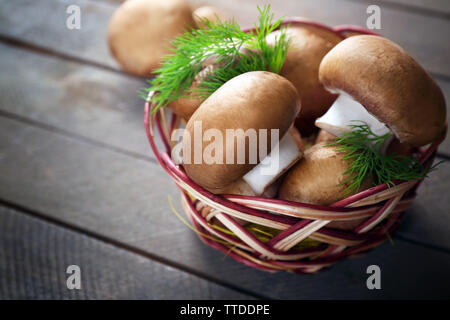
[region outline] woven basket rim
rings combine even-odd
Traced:
[[[236,260],[249,266],[268,271],[285,270],[298,273],[314,273],[348,256],[367,250],[380,244],[386,240],[387,236],[379,230],[375,232],[370,231],[383,220],[383,229],[388,235],[395,231],[404,212],[411,204],[415,196],[415,191],[423,180],[417,181],[395,181],[395,186],[390,188],[385,184],[378,185],[336,202],[328,206],[321,206],[292,201],[252,196],[226,195],[215,195],[204,189],[189,178],[171,158],[170,136],[173,130],[179,126],[179,119],[174,113],[167,122],[165,108],[153,113],[151,99],[155,92],[150,92],[145,103],[145,128],[150,145],[160,166],[170,175],[182,192],[182,203],[187,214],[201,239],[208,245],[225,253]],[[307,25],[322,28],[332,32],[344,39],[347,32],[354,32],[379,35],[374,32],[355,25],[342,25],[330,27],[317,22],[301,18],[288,18],[283,21],[281,25]],[[239,218],[258,224],[280,230],[279,234],[266,243],[259,242],[232,218]],[[315,249],[298,252],[290,250],[292,243],[301,238],[304,234],[326,240],[329,246],[326,250]],[[205,218],[200,215],[197,205],[207,205],[215,210],[215,217],[240,236],[233,238],[222,232],[211,227]],[[326,224],[333,220],[355,220],[367,217],[364,223],[350,232],[328,228]],[[445,138],[444,133],[442,138],[430,144],[428,148],[418,148],[420,163],[427,165],[433,161],[439,145]],[[210,234],[234,244],[234,248],[227,246],[201,232],[205,230]],[[164,150],[160,151],[154,140],[156,129],[162,141]],[[412,190],[412,194],[407,199],[403,195]],[[341,243],[352,244],[349,248]],[[254,30],[247,28],[246,33]],[[313,260],[304,260],[303,257]]]

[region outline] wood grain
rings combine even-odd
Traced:
[[[448,81],[438,80],[437,83],[440,87],[444,95],[446,101],[447,107],[447,124],[449,127],[450,123],[450,110],[449,106],[450,102],[450,81]],[[450,156],[450,142],[449,133],[450,129],[448,128],[447,132],[447,136],[445,140],[443,141],[439,147],[438,152],[443,154],[447,156],[447,157]],[[425,117],[427,112],[425,109],[423,112]]]
[[[368,4],[386,5],[390,5],[397,9],[401,11],[406,9],[406,11],[410,10],[421,13],[433,14],[437,16],[441,16],[440,13],[450,14],[450,3],[446,0],[369,0],[350,0],[353,1],[357,1]],[[202,5],[209,1],[199,0],[189,0],[191,6],[195,8]],[[125,1],[123,0],[93,0],[98,1],[111,3],[116,5]]]
[[[299,276],[282,273],[272,275],[251,269],[226,258],[220,253],[203,245],[189,229],[178,220],[168,207],[167,196],[171,195],[179,211],[177,192],[160,168],[151,163],[90,145],[65,136],[13,120],[0,118],[0,143],[2,160],[0,164],[0,198],[40,212],[63,222],[127,244],[183,265],[190,269],[258,294],[275,298],[340,298],[441,297],[450,293],[449,278],[447,272],[450,262],[450,254],[408,243],[400,239],[394,239],[394,246],[387,244],[373,251],[361,259],[342,262],[329,271],[315,276]],[[386,285],[382,292],[368,291],[365,286],[365,268],[374,262],[381,265],[385,273]],[[432,212],[448,223],[448,212]],[[421,234],[421,240],[429,235]]]
[[[9,76],[0,76],[0,110],[68,133],[134,156],[149,159],[154,159],[143,129],[143,99],[139,97],[138,91],[145,86],[144,82],[133,78],[125,77],[117,73],[43,54],[30,52],[24,49],[5,45],[0,43],[0,69]],[[444,81],[438,81],[448,101],[450,101],[450,82]],[[450,140],[446,139],[440,148],[440,152],[450,156]],[[447,113],[447,122],[450,122],[450,113]]]
[[[431,16],[443,18],[448,18],[450,15],[450,5],[449,1],[445,0],[374,0],[355,0],[368,4],[375,4],[381,6],[390,6],[399,10],[411,11],[416,13],[423,14],[427,14]]]
[[[0,27],[0,34],[20,39],[36,45],[72,56],[108,66],[118,68],[118,65],[109,53],[106,37],[108,20],[117,6],[117,4],[99,1],[76,0],[68,2],[61,0],[55,1],[51,0],[37,1],[30,0],[8,1],[2,0],[0,8],[0,19],[2,23]],[[71,30],[66,27],[66,20],[68,16],[65,9],[70,5],[79,5],[81,12],[81,29],[75,29]]]
[[[17,38],[30,43],[59,52],[116,68],[117,64],[110,56],[106,43],[106,33],[108,20],[117,5],[111,2],[80,0],[75,0],[70,3],[80,5],[82,13],[82,28],[78,30],[69,30],[65,26],[67,3],[61,0],[57,1],[46,0],[37,2],[32,0],[19,0],[15,1],[5,1],[0,8],[0,35]],[[380,33],[398,43],[414,56],[428,71],[450,77],[450,66],[448,53],[450,49],[450,43],[446,40],[446,33],[450,26],[450,21],[446,19],[433,19],[428,16],[399,10],[388,7],[382,7],[382,29]],[[276,16],[303,16],[329,25],[350,24],[365,25],[367,17],[366,10],[368,4],[359,2],[340,0],[328,0],[306,1],[286,0],[284,1],[273,1],[272,6]],[[256,21],[257,15],[256,5],[263,5],[268,1],[262,0],[252,0],[248,1],[232,0],[227,1],[213,0],[190,0],[191,5],[208,4],[213,5],[226,11],[244,26],[250,26]]]
[[[252,298],[184,272],[79,234],[23,214],[17,211],[0,206],[0,299],[248,299]],[[66,270],[69,265],[78,265],[81,270],[81,290],[69,290],[66,285],[67,276]]]
[[[2,72],[0,79],[0,110],[64,131],[72,135],[89,139],[94,143],[100,143],[113,149],[129,153],[138,157],[154,159],[145,134],[143,115],[144,101],[137,92],[145,86],[145,82],[120,75],[116,73],[71,61],[30,52],[22,48],[17,48],[0,44],[0,68]]]
[[[22,48],[0,45],[0,201],[17,204],[73,228],[97,235],[100,239],[134,248],[198,274],[261,296],[275,298],[441,298],[449,296],[449,228],[448,207],[449,162],[445,163],[423,185],[418,199],[408,214],[393,245],[386,244],[360,259],[352,259],[341,263],[329,271],[315,276],[297,276],[283,273],[273,275],[250,269],[205,246],[170,211],[167,198],[171,197],[180,212],[177,190],[164,172],[154,162],[144,134],[142,119],[142,100],[135,94],[143,82],[113,71],[118,67],[108,54],[104,36],[108,18],[116,6],[113,2],[73,0],[82,7],[84,25],[81,31],[68,31],[64,26],[66,1],[50,1],[34,2],[21,0],[0,3],[0,33]],[[167,267],[64,229],[25,216],[19,219],[7,218],[8,223],[0,221],[0,228],[12,224],[11,232],[0,232],[0,244],[12,243],[0,251],[0,281],[7,281],[2,272],[2,261],[8,261],[5,268],[19,270],[29,281],[0,282],[0,298],[7,285],[18,286],[19,297],[36,297],[41,287],[49,288],[46,297],[62,297],[58,288],[61,278],[49,276],[60,266],[53,262],[72,236],[78,250],[73,254],[95,268],[112,263],[107,278],[94,272],[91,278],[100,279],[88,295],[74,298],[92,298],[115,291],[113,276],[129,280],[129,273],[121,273],[114,261],[133,265],[129,270],[139,279],[153,279],[141,265],[152,263],[148,268],[164,280]],[[439,81],[449,102],[450,84],[447,80],[448,42],[439,41],[448,26],[446,20],[383,7],[383,31],[402,40],[428,69],[443,76]],[[364,24],[365,3],[326,0],[314,2],[289,1],[273,3],[274,12],[303,15],[331,24],[354,22]],[[232,12],[244,24],[256,19],[255,2],[211,0],[207,2]],[[48,261],[39,278],[32,275],[11,259],[22,246],[28,253],[21,256],[27,261]],[[165,296],[162,290],[148,292],[148,281],[139,286],[133,278],[130,289],[126,287],[113,298]],[[365,268],[370,264],[378,264],[383,269],[383,291],[367,291]],[[181,290],[180,295],[203,298],[201,291],[210,285],[200,279],[183,281],[185,273],[174,270],[182,275],[173,284],[193,283],[195,291]],[[55,259],[52,250],[41,251],[60,242]],[[447,140],[439,150],[449,152],[450,146]],[[210,289],[220,296],[223,289]],[[22,214],[6,210],[14,216]],[[24,233],[32,236],[18,238]],[[93,249],[92,256],[85,253]]]
[[[399,44],[413,56],[429,71],[437,74],[450,75],[449,55],[450,43],[445,43],[446,33],[450,26],[450,21],[443,19],[435,19],[415,13],[406,12],[382,6],[381,19],[381,30],[376,31]],[[359,2],[336,0],[300,1],[293,0],[273,1],[271,6],[276,16],[302,16],[331,26],[343,24],[353,24],[365,26],[368,15],[366,14],[367,4]],[[258,5],[262,5],[268,1],[254,0],[244,2],[236,0],[230,1],[211,0],[207,1],[233,14],[238,21],[246,25],[252,25],[257,17],[257,12],[253,9]]]

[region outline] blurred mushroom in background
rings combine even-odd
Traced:
[[[162,57],[170,52],[168,43],[185,30],[195,25],[192,16],[192,11],[188,4],[183,0],[127,0],[115,11],[110,20],[108,27],[108,42],[110,50],[112,54],[125,71],[138,76],[147,76],[159,66]]]

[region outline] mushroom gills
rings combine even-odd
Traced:
[[[263,160],[251,170],[242,177],[252,189],[256,195],[260,195],[264,193],[267,188],[302,157],[302,153],[299,148],[295,140],[288,131],[279,142]]]
[[[351,125],[357,125],[363,122],[367,124],[372,132],[377,135],[383,135],[390,132],[388,127],[377,119],[366,110],[364,106],[347,94],[343,92],[339,92],[340,94],[328,111],[320,118],[316,119],[315,124],[318,127],[336,136],[340,136],[345,133],[352,131]]]

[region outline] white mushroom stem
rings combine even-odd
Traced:
[[[345,133],[352,131],[350,125],[361,124],[356,121],[362,121],[366,123],[374,134],[379,135],[383,135],[390,132],[389,128],[373,116],[361,104],[345,93],[341,93],[327,112],[315,121],[316,126],[336,136],[340,136]]]
[[[302,153],[299,149],[297,144],[291,134],[286,133],[280,141],[262,161],[245,175],[242,177],[252,189],[256,195],[260,195],[279,177],[293,165],[302,157]]]

